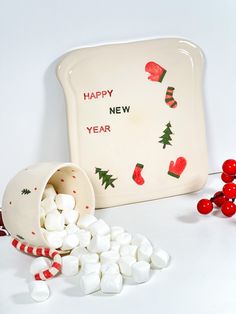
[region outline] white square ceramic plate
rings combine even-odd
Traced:
[[[95,190],[97,208],[112,206],[186,193],[200,189],[205,182],[207,175],[207,154],[203,111],[202,104],[202,86],[203,56],[201,51],[196,45],[183,39],[156,39],[144,41],[84,48],[69,52],[62,59],[58,67],[58,77],[64,89],[67,105],[67,114],[71,156],[71,160],[87,171]]]

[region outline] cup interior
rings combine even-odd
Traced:
[[[44,189],[48,183],[53,185],[58,195],[59,194],[67,194],[72,195],[75,199],[75,208],[79,213],[80,215],[86,213],[93,214],[95,206],[94,202],[94,198],[92,186],[86,174],[79,168],[72,164],[64,166],[59,168],[54,172],[46,183]],[[42,231],[42,235],[46,242],[47,241]],[[39,224],[40,222],[40,216],[39,218]]]
[[[94,204],[92,201],[91,196],[90,183],[88,179],[85,175],[83,171],[76,167],[72,166],[65,166],[58,169],[51,177],[48,182],[53,185],[57,193],[68,194],[72,195],[75,199],[76,202],[75,209],[79,211],[79,213],[89,213],[94,210]]]

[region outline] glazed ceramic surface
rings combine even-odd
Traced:
[[[49,246],[41,230],[40,221],[40,208],[42,196],[47,183],[52,183],[58,193],[61,193],[73,195],[76,201],[76,205],[75,209],[79,211],[79,213],[94,213],[95,204],[94,193],[92,186],[85,172],[76,165],[71,163],[46,162],[44,163],[39,163],[28,167],[19,172],[8,184],[4,193],[3,200],[2,213],[4,224],[12,236],[22,241],[35,246]]]
[[[202,52],[195,44],[183,39],[157,39],[137,42],[83,48],[67,53],[62,59],[58,67],[58,77],[64,89],[67,106],[67,112],[71,157],[72,161],[86,170],[95,190],[96,204],[98,208],[118,205],[186,193],[200,189],[206,181],[207,173],[207,151],[202,100],[202,81],[204,60]]]

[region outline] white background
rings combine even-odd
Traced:
[[[189,39],[201,47],[205,54],[206,59],[205,86],[205,106],[209,154],[209,172],[219,171],[222,161],[229,157],[236,157],[236,146],[234,142],[236,103],[234,92],[236,84],[236,60],[236,38],[235,34],[236,24],[235,14],[236,10],[236,2],[232,0],[198,1],[180,0],[156,1],[152,0],[138,1],[121,0],[117,1],[47,0],[0,0],[0,139],[1,155],[0,172],[1,176],[0,187],[0,198],[9,179],[19,170],[27,165],[37,161],[56,160],[69,160],[65,113],[65,106],[63,93],[55,75],[55,68],[60,58],[66,51],[82,46],[103,43],[117,42],[167,36],[182,37]]]

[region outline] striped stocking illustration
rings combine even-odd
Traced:
[[[175,89],[174,87],[170,87],[170,85],[167,89],[165,99],[166,104],[171,108],[176,108],[177,106],[177,102],[173,97],[173,93]]]

